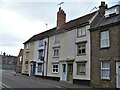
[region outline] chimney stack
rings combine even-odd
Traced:
[[[102,17],[105,13],[105,9],[107,9],[107,4],[106,6],[105,1],[101,1],[101,5],[99,7],[99,13]]]
[[[59,27],[64,24],[65,24],[66,20],[66,16],[65,12],[60,8],[62,7],[59,7],[59,11],[57,13],[57,27]]]

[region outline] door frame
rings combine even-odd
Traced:
[[[73,62],[67,62],[67,81],[72,83],[73,83]],[[72,64],[72,80],[70,81],[68,75],[69,77],[68,73],[69,75],[69,65]]]
[[[120,62],[116,62],[116,88],[120,88],[120,86],[118,86],[118,66],[120,66]]]
[[[67,64],[65,63],[61,63],[61,81],[68,81],[67,80]],[[63,80],[63,65],[65,65],[65,75],[64,73],[65,77],[64,75],[65,79]]]

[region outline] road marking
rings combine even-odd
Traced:
[[[5,84],[1,82],[0,83],[0,84],[4,86],[6,88],[11,88],[13,87],[9,87],[11,86]],[[15,89],[13,89],[13,90],[14,90]]]

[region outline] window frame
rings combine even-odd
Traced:
[[[110,31],[108,30],[104,30],[106,31],[101,31],[100,34],[100,48],[109,48],[110,46]],[[106,35],[104,39],[102,36],[102,33],[106,33],[104,32],[108,32],[107,35],[107,37]],[[104,43],[103,40],[107,40],[108,43],[106,44],[108,45],[104,45],[102,44],[107,42],[104,41]]]
[[[77,35],[78,39],[80,37],[86,36],[86,27],[79,27],[81,28],[77,28]],[[84,35],[83,33],[84,30]],[[80,34],[79,35],[79,33],[80,33]]]
[[[101,79],[108,79],[109,81],[110,77],[110,63],[109,61],[103,61],[99,62],[101,63]],[[102,76],[103,74],[103,70],[109,70],[108,72],[108,76],[106,77]],[[109,65],[109,67],[107,68],[103,68],[103,62],[107,62]]]
[[[42,49],[40,50],[39,49],[38,52],[38,59],[41,59],[42,56],[43,58],[44,50]],[[40,56],[40,51],[43,53],[42,54],[40,58]]]
[[[26,52],[26,59],[24,60],[28,61],[29,59],[29,52]]]
[[[54,35],[54,41],[53,41],[55,44],[60,42],[60,36],[61,35],[58,34]]]
[[[86,62],[77,62],[76,64],[77,64],[77,72],[76,73],[77,75],[86,75]],[[85,71],[84,72],[80,72],[83,71],[80,69],[80,65],[84,65],[84,69]],[[83,67],[82,67],[83,70]],[[78,67],[79,66],[79,67]],[[79,69],[78,69],[79,68]]]
[[[86,55],[86,44],[88,42],[84,42],[80,43],[77,43],[77,56]],[[83,49],[85,49],[85,53],[82,53]],[[81,53],[79,53],[79,50],[81,50]],[[82,47],[80,46],[82,46],[85,45],[85,47]],[[78,48],[80,47],[81,47],[82,48]]]
[[[55,58],[59,58],[60,52],[60,48],[56,47],[54,48],[53,49],[53,57]]]
[[[52,73],[59,73],[59,65],[58,64],[52,64]],[[56,67],[54,68],[54,65],[56,66],[57,65],[57,68]],[[55,71],[53,69],[55,69]],[[57,71],[56,71],[57,70]]]
[[[44,45],[44,40],[39,40],[39,47],[45,46]]]
[[[37,71],[38,73],[42,73],[43,71],[43,67],[42,63],[38,63]]]
[[[30,49],[30,43],[27,43],[26,45],[26,49]]]

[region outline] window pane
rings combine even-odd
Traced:
[[[86,33],[85,28],[82,28],[82,35],[85,35]]]
[[[109,69],[103,69],[102,72],[102,77],[109,77]]]
[[[85,49],[82,49],[82,54],[85,54]]]
[[[109,68],[110,66],[109,67],[109,62],[108,61],[104,61],[102,64],[102,68]]]
[[[86,72],[86,68],[85,63],[80,63],[82,64],[78,63],[77,66],[77,74],[85,74]]]
[[[103,31],[105,32],[101,32],[101,47],[109,47],[109,31]]]
[[[108,79],[110,74],[110,65],[109,61],[102,61],[101,64],[102,65],[101,70],[101,78],[103,78]]]
[[[43,46],[43,40],[40,40],[39,42],[39,46]]]

